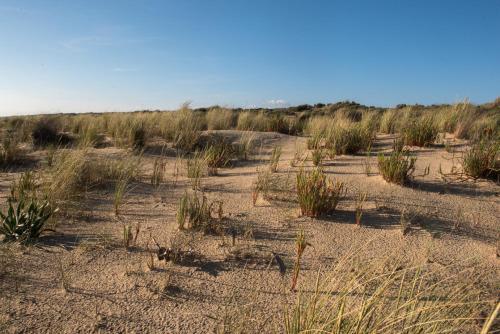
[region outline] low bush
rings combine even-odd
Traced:
[[[333,181],[326,176],[320,168],[317,168],[309,172],[301,169],[297,175],[296,181],[298,200],[302,215],[312,217],[332,214],[335,210],[340,200],[344,198],[346,193],[346,187],[344,183],[339,181]]]
[[[56,210],[53,210],[47,201],[39,202],[33,200],[28,203],[23,200],[20,200],[15,207],[13,201],[9,201],[9,207],[6,213],[0,212],[1,225],[0,226],[0,234],[4,235],[4,241],[8,242],[13,241],[17,241],[23,243],[35,242],[45,230],[45,224]]]
[[[34,147],[44,147],[48,145],[54,145],[56,146],[69,144],[71,142],[71,138],[63,134],[59,134],[59,128],[60,126],[55,118],[50,118],[41,118],[34,124],[31,135]]]
[[[483,177],[488,177],[498,172],[498,164],[500,145],[500,141],[490,140],[485,139],[473,144],[463,155],[461,161],[463,172],[468,176],[475,179]]]
[[[411,175],[413,174],[415,167],[416,158],[409,155],[409,151],[405,150],[400,151],[396,151],[392,152],[390,156],[386,157],[381,152],[378,156],[378,164],[379,170],[383,178],[388,182],[399,184],[401,185],[406,183]]]

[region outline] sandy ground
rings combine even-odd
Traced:
[[[499,291],[499,261],[495,252],[499,218],[499,186],[490,181],[444,183],[438,173],[439,165],[446,172],[452,167],[452,154],[440,148],[413,149],[418,158],[414,182],[406,187],[388,184],[378,175],[375,154],[379,151],[390,150],[391,136],[379,136],[373,150],[370,176],[365,173],[365,155],[341,156],[325,161],[324,169],[332,176],[349,184],[349,197],[340,204],[338,213],[327,219],[302,218],[291,194],[283,193],[267,199],[259,198],[255,207],[252,202],[252,184],[256,180],[258,168],[265,169],[272,145],[282,145],[283,151],[277,175],[285,180],[291,169],[290,163],[297,145],[305,145],[305,139],[271,133],[261,133],[256,136],[263,142],[260,153],[247,162],[238,161],[232,168],[219,169],[220,175],[202,178],[202,186],[208,199],[224,201],[224,223],[236,231],[235,246],[230,235],[216,236],[177,231],[175,216],[179,199],[189,185],[184,171],[174,185],[173,171],[176,158],[168,157],[167,182],[156,191],[149,183],[153,159],[158,152],[153,146],[143,157],[142,182],[136,182],[128,194],[119,220],[113,215],[112,189],[90,192],[82,202],[79,214],[67,221],[61,221],[55,233],[47,233],[37,246],[2,245],[0,249],[0,332],[15,333],[127,332],[132,333],[214,333],[227,314],[251,304],[257,310],[252,316],[255,332],[280,331],[279,322],[284,302],[292,302],[297,296],[289,291],[290,273],[282,277],[275,263],[270,263],[272,253],[279,254],[288,265],[294,261],[296,231],[303,228],[311,245],[304,254],[299,289],[314,280],[317,270],[333,262],[354,247],[359,246],[359,257],[369,259],[387,255],[404,259],[409,264],[429,263],[444,270],[452,264],[473,260],[476,285],[489,297]],[[199,257],[183,266],[156,262],[156,269],[147,268],[151,235],[162,245],[181,244],[184,249],[192,249]],[[128,251],[122,246],[124,223],[138,224],[142,226],[136,245]],[[354,224],[354,199],[358,190],[367,192],[362,228]],[[0,201],[7,199],[10,183],[19,173],[0,173]],[[399,221],[403,208],[411,216],[412,230],[407,236],[402,236]],[[107,155],[116,152],[115,148],[96,149],[97,154]],[[222,131],[228,135],[238,136],[237,131]],[[428,165],[431,174],[421,176]]]

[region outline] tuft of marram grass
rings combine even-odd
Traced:
[[[282,148],[279,146],[274,146],[272,152],[271,151],[270,163],[269,161],[270,166],[269,167],[271,172],[273,173],[277,172],[278,168],[279,161],[282,153]]]
[[[15,138],[10,137],[10,134],[6,134],[3,139],[0,145],[0,168],[6,168],[18,163],[22,162],[25,158],[25,152],[20,148],[19,144]]]
[[[179,230],[190,229],[198,231],[202,231],[205,233],[213,233],[217,234],[221,232],[220,224],[218,224],[222,218],[223,211],[222,207],[223,203],[220,201],[216,201],[210,202],[203,193],[199,196],[197,192],[189,193],[186,191],[180,200],[176,218]],[[218,220],[212,217],[212,211],[216,211],[219,215]]]
[[[196,151],[193,156],[186,160],[187,174],[188,178],[191,180],[192,188],[193,190],[200,189],[201,185],[201,178],[206,175],[207,171],[207,166],[206,161],[202,152]]]
[[[298,200],[302,215],[311,217],[315,217],[323,215],[330,215],[335,211],[339,201],[345,197],[346,191],[346,187],[344,183],[339,181],[333,181],[327,177],[321,169],[322,168],[317,168],[311,171],[300,170],[296,178]]]
[[[488,177],[494,173],[498,173],[498,167],[497,167],[500,149],[500,141],[496,140],[487,140],[485,139],[475,143],[468,149],[464,153],[461,159],[462,168],[465,175],[474,179],[483,177],[484,178]]]
[[[76,203],[86,192],[94,189],[114,184],[122,179],[132,180],[137,177],[141,158],[140,156],[125,156],[120,159],[104,158],[91,158],[87,150],[68,150],[58,152],[51,167],[44,173],[41,181],[40,189],[41,195],[48,199],[53,206],[58,206],[62,209]]]
[[[378,154],[378,165],[380,173],[384,179],[388,182],[394,183],[402,185],[406,183],[414,172],[415,168],[416,157],[410,157],[409,151],[405,150],[400,151],[394,151],[387,157],[382,154]]]
[[[402,137],[405,145],[412,146],[416,146],[423,147],[428,146],[435,142],[438,134],[438,130],[434,123],[436,122],[433,117],[422,116],[411,120],[403,127]]]
[[[322,149],[314,149],[312,152],[312,162],[314,166],[321,166],[323,160],[325,155]]]
[[[224,130],[231,129],[234,124],[234,117],[233,112],[229,109],[222,108],[218,107],[212,107],[206,114],[206,118],[208,130]]]
[[[286,306],[284,310],[283,332],[288,334],[309,333],[331,333],[335,334],[366,333],[443,333],[447,332],[460,333],[480,332],[482,326],[478,324],[484,323],[483,330],[489,326],[491,317],[484,319],[477,309],[495,309],[495,302],[479,297],[478,291],[469,283],[461,283],[449,284],[450,276],[445,277],[438,271],[427,266],[404,268],[394,265],[380,272],[380,268],[373,268],[366,264],[362,264],[362,268],[349,267],[348,261],[342,259],[336,266],[322,275],[318,274],[315,286],[312,292],[301,292],[292,306]]]

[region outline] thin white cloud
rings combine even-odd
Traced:
[[[270,107],[274,108],[287,107],[290,105],[286,100],[280,99],[272,99],[266,102],[266,104]]]

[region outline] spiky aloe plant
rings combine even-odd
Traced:
[[[339,181],[334,181],[328,178],[324,173],[320,167],[308,172],[301,169],[297,175],[297,189],[298,199],[302,215],[313,217],[324,215],[332,214],[335,210],[340,200],[345,197],[346,187],[344,183]]]
[[[31,200],[28,206],[24,200],[20,200],[15,208],[13,201],[9,201],[9,207],[6,214],[0,212],[1,225],[0,226],[0,233],[5,236],[4,241],[10,242],[13,241],[18,241],[22,243],[27,243],[32,242],[39,238],[42,232],[46,231],[45,224],[47,221],[57,210],[52,209],[47,201],[39,202]]]

